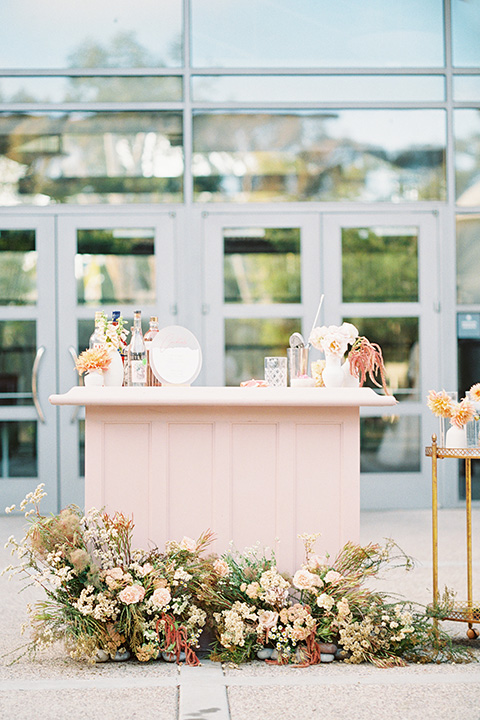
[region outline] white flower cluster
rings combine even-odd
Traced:
[[[257,615],[254,607],[240,601],[236,601],[229,610],[225,610],[220,613],[214,613],[214,617],[220,628],[220,641],[223,646],[228,648],[234,646],[243,647],[247,634],[251,633],[257,620]]]
[[[118,617],[120,611],[115,600],[113,600],[101,592],[96,592],[92,585],[89,585],[81,591],[78,600],[73,603],[74,607],[83,615],[88,615],[99,621],[114,620]]]

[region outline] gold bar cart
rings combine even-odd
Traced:
[[[471,507],[471,459],[480,459],[480,447],[458,448],[446,448],[437,446],[437,438],[435,433],[432,437],[432,446],[424,448],[426,456],[432,458],[432,540],[433,562],[433,609],[438,608],[440,596],[438,586],[438,530],[437,459],[453,458],[464,459],[465,463],[466,497],[466,529],[467,551],[467,602],[453,602],[441,617],[442,620],[450,620],[468,623],[467,636],[471,639],[478,638],[479,632],[471,626],[475,623],[480,623],[480,602],[475,605],[473,600],[472,579],[472,530]]]

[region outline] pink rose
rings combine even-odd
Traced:
[[[125,587],[118,595],[118,597],[125,605],[134,604],[142,601],[145,595],[145,589],[141,585],[136,584]]]
[[[161,608],[166,606],[170,602],[171,598],[171,594],[168,588],[157,588],[154,592],[152,596],[152,603]]]
[[[338,582],[341,578],[341,574],[336,571],[332,570],[328,571],[323,580],[327,583],[334,583]]]
[[[310,589],[314,587],[321,587],[323,583],[320,577],[316,574],[312,573],[306,569],[299,569],[295,574],[292,581],[293,585],[298,589]]]
[[[213,567],[216,574],[221,578],[225,577],[229,574],[230,570],[228,565],[226,561],[221,559],[217,559],[214,563]]]
[[[184,550],[188,550],[190,552],[195,552],[196,550],[196,541],[189,537],[185,536],[184,536],[180,544],[180,548]]]
[[[269,631],[276,626],[279,616],[277,612],[273,611],[263,610],[258,611],[259,628],[265,631]]]

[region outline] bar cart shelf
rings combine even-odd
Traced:
[[[438,608],[439,602],[438,575],[438,489],[437,460],[450,458],[463,459],[465,463],[466,497],[466,532],[467,554],[467,602],[455,602],[448,606],[439,618],[441,619],[468,623],[467,636],[471,639],[477,638],[479,633],[472,625],[480,622],[480,601],[474,604],[472,585],[472,530],[471,507],[471,459],[480,459],[480,447],[456,448],[438,447],[435,433],[432,437],[432,445],[425,448],[425,455],[432,458],[432,544],[433,566],[433,602],[430,608],[434,611]],[[438,617],[436,611],[434,616]]]

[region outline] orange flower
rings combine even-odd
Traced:
[[[432,390],[428,394],[427,404],[428,406],[436,416],[448,418],[452,417],[452,414],[454,409],[454,405],[451,399],[444,390],[438,393]]]
[[[473,406],[468,400],[464,399],[459,403],[454,405],[453,413],[450,420],[451,424],[457,426],[458,428],[462,428],[470,421],[474,418],[475,412]]]
[[[80,375],[95,370],[106,370],[110,366],[111,358],[108,350],[104,347],[96,347],[85,350],[81,353],[76,362],[76,366],[77,370]]]
[[[470,389],[470,399],[476,401],[480,401],[480,383],[475,383]]]

